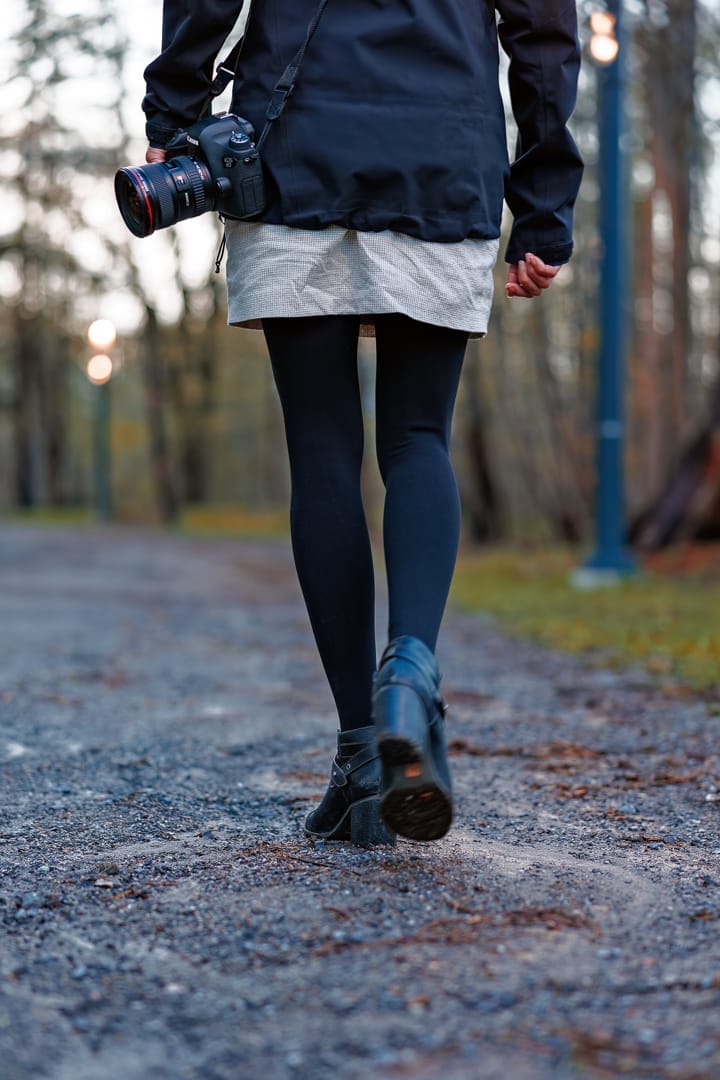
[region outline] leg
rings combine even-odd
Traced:
[[[373,714],[382,766],[380,810],[386,826],[415,840],[436,840],[446,833],[452,821],[453,805],[444,734],[444,708],[439,692],[440,674],[433,654],[454,568],[460,531],[460,509],[457,487],[449,456],[451,419],[467,341],[465,333],[420,324],[400,315],[378,318],[377,436],[379,465],[386,487],[384,537],[390,607],[389,644],[384,651],[373,693]]]
[[[370,724],[372,679],[376,662],[374,628],[374,584],[372,556],[361,497],[360,474],[363,449],[363,424],[357,366],[358,319],[352,315],[264,320],[263,324],[284,416],[291,472],[292,493],[290,519],[294,559],[318,649],[336,703],[342,730],[361,728]]]
[[[386,492],[384,519],[384,540],[390,608],[389,641],[404,634],[418,638],[434,651],[454,569],[460,533],[460,503],[449,451],[451,420],[467,342],[467,333],[423,324],[399,315],[377,317],[377,454]]]

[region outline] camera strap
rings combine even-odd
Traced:
[[[272,125],[282,114],[288,101],[294,90],[306,52],[317,30],[329,0],[321,0],[309,24],[304,42],[286,68],[273,90],[266,112],[266,123],[256,145],[259,151],[269,135]],[[235,77],[240,56],[245,38],[245,33],[242,38],[238,41],[222,63],[220,64],[203,107],[201,115],[205,113],[214,99],[221,94]]]
[[[288,101],[294,90],[306,52],[317,30],[329,0],[321,0],[308,26],[305,39],[274,88],[266,110],[266,118],[263,130],[256,144],[256,150],[260,151],[272,129],[272,125],[282,114]],[[203,116],[210,108],[213,100],[221,94],[235,77],[239,60],[245,40],[250,14],[245,26],[245,32],[219,66],[200,115]],[[215,273],[219,273],[226,245],[226,233],[224,230],[215,262]]]

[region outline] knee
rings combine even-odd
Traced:
[[[406,466],[412,467],[416,463],[421,467],[426,467],[429,463],[449,458],[449,445],[446,431],[437,427],[424,425],[409,428],[402,433],[390,438],[379,435],[376,441],[376,450],[379,469],[385,487],[393,471]]]
[[[290,471],[294,484],[301,482],[307,485],[314,485],[325,490],[329,487],[340,489],[350,486],[359,486],[362,466],[363,451],[362,442],[319,437],[318,432],[306,431],[288,443]]]

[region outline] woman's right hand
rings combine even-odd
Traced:
[[[548,289],[561,267],[547,264],[533,253],[527,253],[525,260],[509,265],[506,289],[507,298],[519,297],[528,299],[539,296],[543,290]]]

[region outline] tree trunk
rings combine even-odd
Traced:
[[[631,379],[630,420],[634,436],[629,449],[631,477],[634,492],[633,507],[635,511],[657,496],[666,474],[666,460],[665,428],[662,404],[662,388],[663,384],[658,335],[653,324],[654,286],[654,264],[655,258],[652,223],[653,207],[652,195],[648,193],[636,207],[636,235],[635,249],[638,254],[634,266],[635,288],[634,339],[630,369]]]
[[[14,386],[11,409],[14,458],[14,475],[15,503],[20,508],[29,508],[37,504],[32,463],[32,423],[31,408],[33,385],[33,351],[29,331],[28,321],[23,317],[20,307],[16,306],[14,310],[14,346],[12,355],[14,368]]]
[[[472,534],[476,540],[483,542],[500,539],[503,534],[503,513],[498,489],[494,479],[491,464],[491,453],[486,431],[485,410],[477,367],[479,357],[474,349],[473,354],[468,357],[464,373],[465,393],[464,400],[468,411],[467,442],[472,488],[468,502]]]
[[[143,368],[151,464],[154,481],[158,512],[162,522],[171,523],[177,520],[179,513],[179,505],[173,477],[165,423],[163,384],[157,318],[155,310],[145,302],[146,322],[143,338]]]

